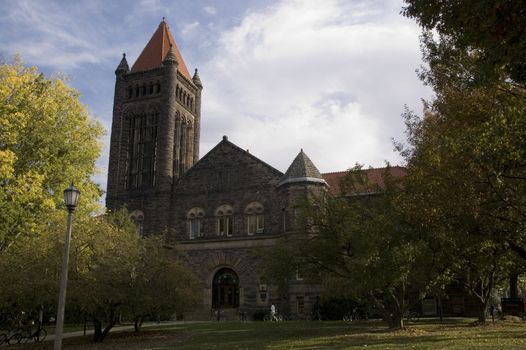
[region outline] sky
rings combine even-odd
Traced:
[[[302,148],[322,173],[346,170],[357,163],[375,167],[403,164],[401,158],[393,149],[393,140],[404,141],[404,126],[402,116],[405,106],[421,115],[423,99],[429,99],[433,93],[419,81],[416,72],[422,65],[419,43],[420,28],[415,23],[400,14],[403,4],[401,0],[114,0],[73,1],[69,0],[2,0],[0,4],[0,55],[8,59],[19,53],[26,64],[36,66],[47,75],[60,73],[68,76],[70,85],[77,89],[92,118],[99,120],[106,130],[102,153],[97,163],[98,172],[94,179],[105,190],[106,184],[115,77],[114,72],[124,52],[132,66],[164,16],[189,70],[198,69],[203,86],[201,134],[201,158],[221,140],[226,134],[230,141],[283,172]]]

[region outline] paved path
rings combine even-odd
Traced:
[[[154,322],[145,322],[142,326],[143,328],[146,327],[162,326],[173,325],[180,325],[185,324],[203,322],[201,321],[164,321],[160,323]],[[112,333],[129,330],[134,330],[134,325],[126,325],[124,326],[115,326],[110,330],[110,334]],[[77,337],[84,336],[84,331],[77,331],[73,332],[63,333],[63,338],[72,338]],[[44,341],[50,341],[54,340],[55,336],[53,335],[48,335]],[[93,328],[91,328],[86,330],[86,335],[92,335],[94,332]]]

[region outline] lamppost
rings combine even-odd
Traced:
[[[61,276],[60,281],[59,297],[57,313],[57,317],[54,342],[54,350],[62,350],[62,342],[64,318],[66,291],[68,276],[68,270],[69,254],[72,226],[73,213],[77,206],[80,194],[80,191],[72,185],[64,191],[64,199],[68,212],[67,228],[64,247],[64,252]]]

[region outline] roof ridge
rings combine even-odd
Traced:
[[[396,168],[405,169],[406,167],[399,165],[395,165],[393,166],[375,167],[363,168],[359,170],[377,170],[391,168]],[[325,172],[321,174],[323,175],[326,175],[343,173],[347,173],[347,172],[352,169],[348,169],[346,170],[329,172]]]

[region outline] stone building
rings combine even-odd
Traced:
[[[226,136],[209,152],[200,159],[199,154],[201,95],[203,87],[197,71],[191,76],[164,19],[130,70],[124,54],[115,72],[116,78],[107,193],[107,208],[114,209],[126,206],[138,226],[140,235],[164,234],[168,245],[176,245],[201,283],[202,304],[192,317],[201,319],[210,317],[210,313],[219,307],[227,314],[223,317],[236,317],[238,310],[252,313],[259,309],[267,310],[273,302],[279,309],[299,318],[308,318],[313,304],[320,293],[320,286],[306,284],[300,275],[288,284],[286,293],[269,284],[262,272],[260,254],[262,247],[271,247],[291,228],[299,201],[311,195],[318,195],[328,190],[328,184],[303,150],[295,158],[287,171],[283,173],[230,142]]]
[[[107,207],[112,210],[126,206],[137,225],[140,235],[164,234],[167,246],[177,246],[183,259],[199,279],[202,302],[191,318],[208,319],[220,307],[225,318],[237,318],[238,311],[253,313],[258,310],[269,310],[271,304],[275,304],[280,312],[296,318],[309,318],[314,304],[322,291],[320,286],[307,283],[299,273],[287,283],[287,288],[279,289],[269,283],[262,269],[261,252],[275,245],[293,226],[300,202],[308,197],[323,194],[349,196],[354,194],[343,192],[339,185],[346,172],[321,174],[303,150],[295,157],[287,171],[283,173],[229,141],[226,136],[207,154],[199,158],[202,83],[196,69],[192,76],[188,70],[164,18],[130,70],[125,55],[115,71],[116,77],[107,192]],[[445,301],[431,297],[422,301],[421,312],[425,315],[435,315],[439,303],[447,315],[469,315],[473,307],[473,300],[453,284],[448,289],[449,298]],[[369,169],[366,173],[371,183],[383,185],[383,169]],[[405,168],[391,167],[392,176],[404,176]]]

